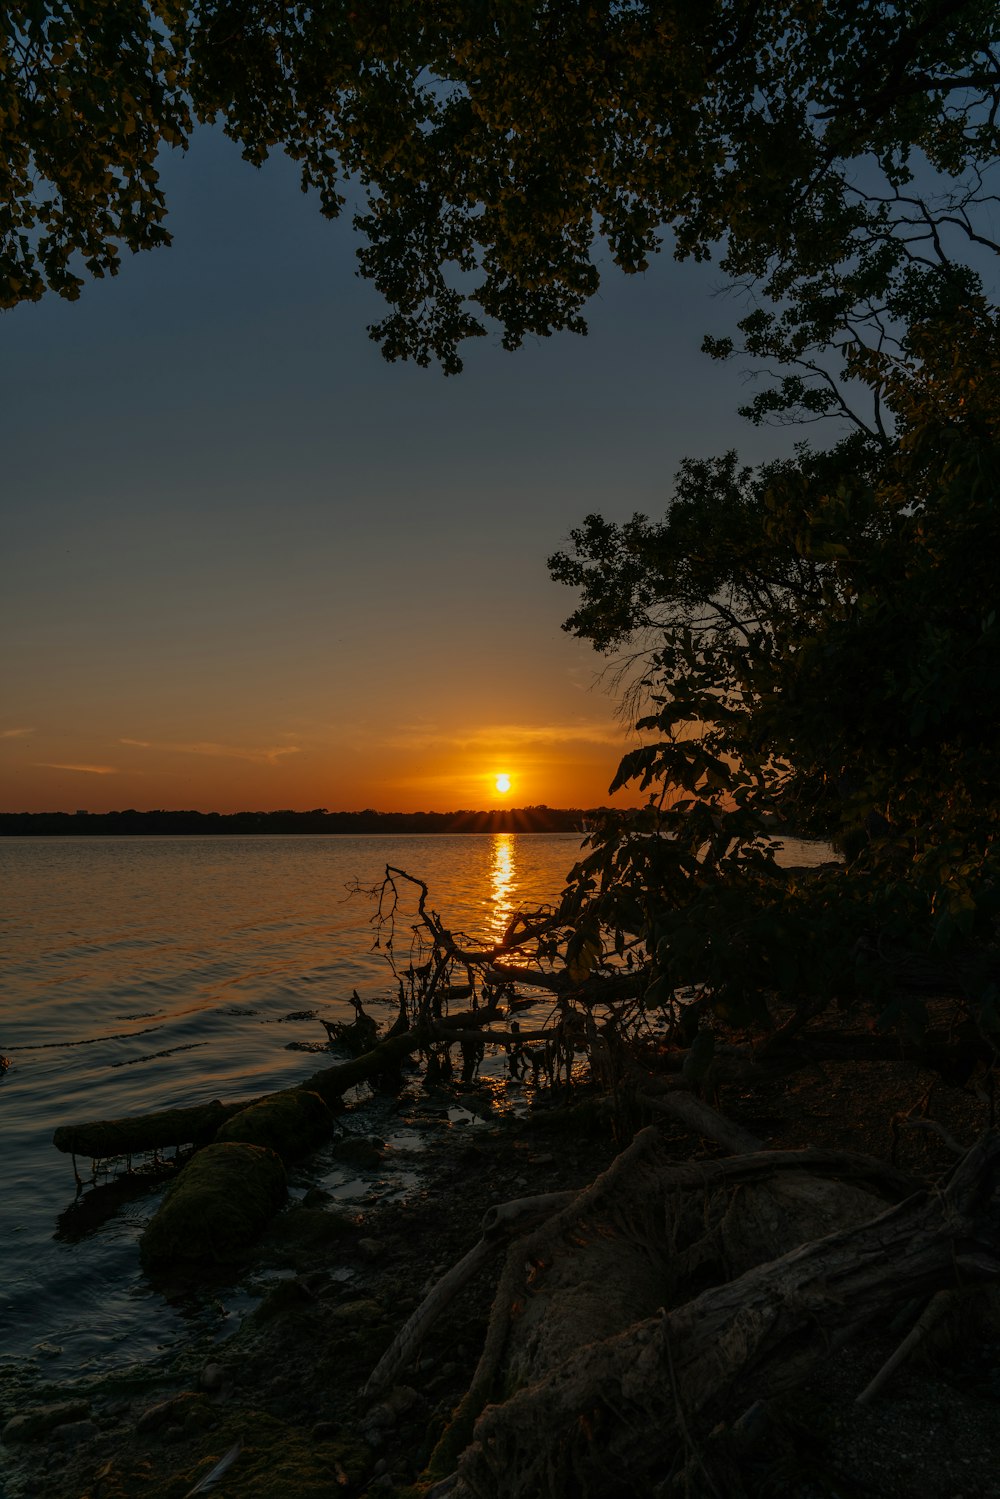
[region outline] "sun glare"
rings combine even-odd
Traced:
[[[505,774],[501,774],[496,777],[495,784],[497,792],[502,793],[506,793],[510,791],[511,787],[511,779],[509,775]]]

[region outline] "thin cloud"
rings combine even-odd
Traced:
[[[46,762],[36,762],[42,768],[48,768],[57,770],[99,775],[112,775],[121,773],[118,767],[99,765],[58,763]]]
[[[211,758],[234,759],[260,764],[277,765],[282,758],[300,752],[299,746],[258,747],[254,746],[236,746],[210,742],[177,743],[173,742],[153,742],[123,737],[119,742],[127,746],[165,753],[189,754]]]
[[[620,745],[623,737],[621,726],[603,719],[552,724],[502,724],[481,726],[470,735],[451,734],[433,725],[404,726],[401,732],[382,741],[386,747],[412,750],[442,748],[461,753],[470,753],[481,750],[493,752],[499,744],[509,751],[546,744],[575,744]]]
[[[15,739],[29,736],[35,732],[35,729],[30,727],[16,727],[4,730],[0,730],[0,739]]]

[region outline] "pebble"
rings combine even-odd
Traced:
[[[89,1420],[79,1420],[62,1424],[54,1428],[52,1432],[52,1438],[66,1445],[73,1446],[89,1440],[98,1435],[98,1428],[94,1422]]]
[[[85,1418],[89,1411],[88,1403],[76,1401],[38,1407],[14,1416],[4,1425],[1,1438],[4,1444],[44,1439],[55,1427]]]
[[[331,1288],[330,1276],[323,1270],[318,1270],[301,1275],[301,1282],[311,1294],[318,1297],[328,1293]]]
[[[363,1257],[370,1261],[376,1260],[381,1256],[383,1249],[382,1241],[375,1238],[367,1237],[358,1240],[356,1248]]]
[[[333,1201],[332,1194],[321,1187],[314,1185],[307,1190],[302,1200],[304,1206],[315,1209],[320,1208]]]
[[[208,1392],[213,1392],[221,1389],[224,1381],[224,1370],[218,1362],[210,1362],[204,1368],[201,1374],[200,1383],[202,1389]]]
[[[171,1423],[178,1423],[184,1420],[188,1408],[194,1398],[191,1393],[185,1392],[150,1407],[139,1416],[136,1423],[136,1431],[142,1433],[155,1431]]]

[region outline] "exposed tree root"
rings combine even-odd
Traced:
[[[500,1277],[485,1346],[472,1383],[430,1464],[429,1478],[457,1471],[455,1494],[483,1499],[603,1499],[646,1492],[681,1471],[692,1441],[796,1383],[816,1358],[894,1304],[1000,1274],[1000,1137],[992,1136],[966,1155],[943,1192],[914,1191],[906,1178],[870,1158],[826,1151],[752,1152],[735,1158],[677,1165],[663,1160],[658,1130],[646,1128],[597,1181],[562,1210],[511,1247]],[[692,1099],[692,1113],[713,1114]]]
[[[381,1359],[362,1390],[365,1397],[377,1396],[390,1385],[415,1356],[431,1326],[455,1294],[497,1253],[507,1244],[513,1232],[523,1232],[540,1219],[547,1219],[577,1196],[574,1191],[561,1191],[512,1200],[492,1207],[484,1216],[482,1236],[467,1254],[436,1282]]]

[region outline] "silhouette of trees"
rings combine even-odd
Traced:
[[[52,290],[76,297],[86,275],[115,274],[121,253],[169,243],[156,159],[161,146],[184,147],[197,121],[218,121],[253,163],[280,149],[301,164],[301,183],[330,218],[362,192],[360,265],[390,303],[389,314],[371,330],[386,354],[458,370],[462,343],[499,324],[506,347],[561,329],[585,331],[584,306],[598,288],[601,253],[627,272],[642,271],[664,243],[682,258],[720,253],[723,271],[758,294],[744,336],[761,356],[789,358],[797,370],[783,396],[812,414],[838,404],[815,354],[835,343],[855,360],[886,319],[886,289],[921,298],[921,273],[959,240],[978,247],[989,241],[987,167],[998,155],[997,0],[895,4],[855,0],[835,7],[733,0],[698,6],[619,0],[587,5],[525,0],[352,0],[278,7],[240,0],[14,0],[5,10],[0,98],[0,145],[6,166],[0,300],[6,307]]]

